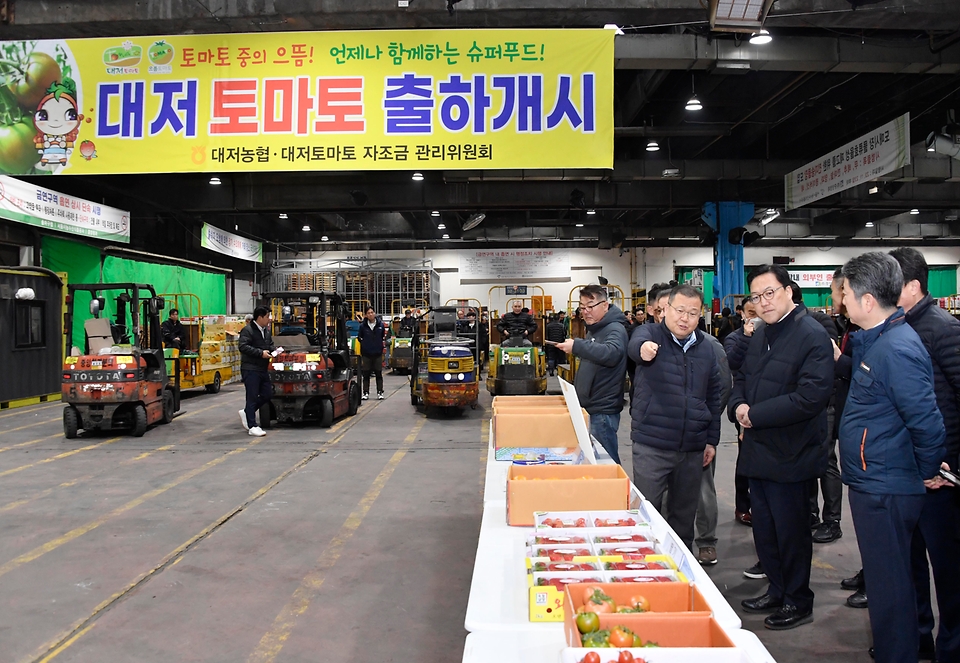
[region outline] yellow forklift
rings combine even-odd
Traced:
[[[479,396],[479,377],[473,348],[477,347],[479,336],[479,324],[471,336],[461,336],[458,330],[456,307],[429,307],[418,319],[412,339],[414,360],[410,384],[412,405],[443,408],[446,412],[461,412],[464,407],[476,408]]]
[[[165,293],[160,295],[168,304],[167,308],[177,309],[181,314],[181,320],[187,333],[186,345],[197,350],[178,350],[174,348],[164,349],[168,371],[171,375],[175,371],[174,359],[179,358],[180,390],[203,387],[208,393],[215,394],[220,391],[222,384],[233,377],[232,366],[224,360],[227,355],[225,334],[212,329],[208,335],[202,312],[200,297],[192,293]]]
[[[405,327],[402,322],[404,310],[418,309],[426,309],[428,305],[426,301],[421,299],[407,301],[407,306],[400,306],[401,300],[397,299],[392,301],[389,325],[392,332],[388,341],[389,366],[396,374],[409,374],[413,366],[413,328]]]
[[[546,358],[543,348],[544,328],[543,311],[548,301],[541,286],[492,286],[488,292],[490,317],[490,365],[486,385],[491,395],[532,395],[545,394],[547,387],[547,369]],[[501,320],[493,306],[493,292],[502,290],[505,297],[505,311],[510,309],[514,301],[520,301],[523,306],[536,312],[534,318],[537,328],[532,337],[526,337],[530,345],[518,343],[521,339],[512,340],[502,338],[496,324]],[[531,294],[537,290],[541,293],[539,297]]]

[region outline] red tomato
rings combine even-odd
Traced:
[[[635,659],[633,655],[628,651],[621,651],[618,659],[618,663],[635,663]]]
[[[650,611],[650,602],[645,596],[641,595],[635,595],[629,598],[629,605],[644,612]]]
[[[24,120],[16,124],[0,126],[0,172],[11,174],[23,174],[29,171],[38,162],[40,158],[33,140],[36,132],[33,126]]]
[[[634,638],[632,634],[627,632],[619,627],[615,627],[611,629],[609,639],[610,645],[617,648],[630,647],[634,644]]]
[[[8,86],[20,105],[27,110],[35,110],[40,101],[46,94],[47,89],[54,83],[61,80],[61,71],[59,66],[53,58],[44,53],[34,52],[28,57],[22,72],[22,76],[10,81]]]
[[[588,652],[584,657],[580,663],[601,663],[601,660],[599,654],[595,652]]]

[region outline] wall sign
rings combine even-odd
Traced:
[[[910,122],[908,113],[861,137],[785,176],[785,210],[791,210],[851,188],[909,164],[911,159],[910,150]]]
[[[130,243],[130,213],[122,210],[60,193],[6,176],[0,176],[0,217],[40,228],[121,243]]]
[[[239,259],[257,262],[262,262],[262,243],[227,232],[204,222],[201,232],[201,247]]]
[[[830,288],[832,283],[834,271],[832,270],[827,271],[819,270],[797,270],[787,269],[788,273],[791,279],[797,283],[803,288]]]
[[[461,280],[501,281],[506,280],[513,281],[554,279],[570,279],[570,254],[564,250],[489,250],[461,251],[459,273]]]
[[[12,90],[11,108],[4,121],[10,129],[0,134],[4,170],[13,174],[92,174],[177,172],[397,170],[516,168],[613,168],[614,33],[605,29],[548,30],[476,30],[330,31],[193,35],[0,42],[0,56],[7,64],[0,72],[0,86]]]

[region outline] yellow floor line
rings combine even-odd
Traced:
[[[115,437],[102,442],[66,452],[32,463],[7,470],[0,472],[0,477],[6,476],[28,469],[47,463],[66,458],[85,451],[98,448],[107,445],[112,444],[122,439],[122,437]]]
[[[251,442],[248,446],[235,449],[205,464],[186,473],[167,483],[132,500],[110,512],[7,562],[0,566],[0,577],[19,567],[32,561],[101,526],[110,520],[177,486],[226,460],[230,457],[244,452],[251,446],[258,444],[260,439]]]
[[[38,661],[38,663],[48,663],[91,629],[95,625],[92,623],[77,633],[75,635],[51,652],[46,656]]]
[[[62,437],[62,433],[58,433],[53,435],[42,438],[38,438],[34,440],[0,448],[0,453],[14,449],[21,448],[59,437]]]
[[[288,604],[283,608],[275,619],[271,628],[261,639],[258,646],[248,659],[248,662],[264,663],[274,661],[282,649],[297,623],[299,617],[305,613],[323,584],[327,572],[335,565],[342,553],[346,544],[358,528],[397,467],[412,445],[425,422],[421,420],[414,427],[377,477],[317,561],[316,568],[303,578]]]
[[[0,419],[4,419],[12,416],[25,415],[42,410],[47,409],[53,406],[61,406],[64,404],[59,401],[49,401],[46,403],[38,403],[39,407],[27,406],[25,407],[33,407],[33,409],[10,408],[16,411],[4,413],[6,414],[0,414]]]

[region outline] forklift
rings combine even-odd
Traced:
[[[168,377],[161,343],[160,316],[165,302],[150,285],[130,283],[69,284],[64,319],[64,331],[67,351],[62,372],[63,428],[66,439],[74,439],[80,431],[127,429],[136,437],[142,436],[150,424],[169,423],[180,408],[179,369]],[[88,293],[90,317],[84,320],[85,337],[82,348],[73,344],[74,307],[78,293]],[[102,316],[108,299],[101,293],[120,293],[111,298],[115,307],[114,320]]]
[[[546,356],[542,345],[544,336],[544,322],[542,316],[535,318],[537,330],[528,340],[529,344],[518,344],[517,339],[503,339],[496,325],[496,321],[491,312],[490,329],[490,365],[486,385],[490,395],[541,395],[547,392],[547,369]],[[506,310],[510,309],[512,302],[518,300],[524,305],[532,306],[547,299],[540,285],[532,288],[539,290],[540,296],[528,296],[528,286],[492,286],[488,293],[490,300],[489,310],[493,312],[493,292],[499,290],[504,290],[507,297]]]
[[[274,343],[285,350],[271,360],[269,372],[273,388],[272,400],[262,406],[259,413],[260,424],[263,429],[270,428],[273,421],[280,423],[316,422],[322,427],[329,427],[337,417],[356,415],[361,403],[358,363],[349,348],[346,323],[348,309],[342,295],[321,291],[284,291],[264,294],[281,316],[275,316]]]
[[[412,337],[413,363],[410,384],[412,406],[441,407],[448,413],[460,413],[465,406],[475,409],[478,403],[479,391],[478,367],[475,361],[475,349],[478,345],[478,324],[472,336],[460,335],[457,324],[456,307],[429,307],[417,320]],[[426,331],[421,334],[421,320]]]

